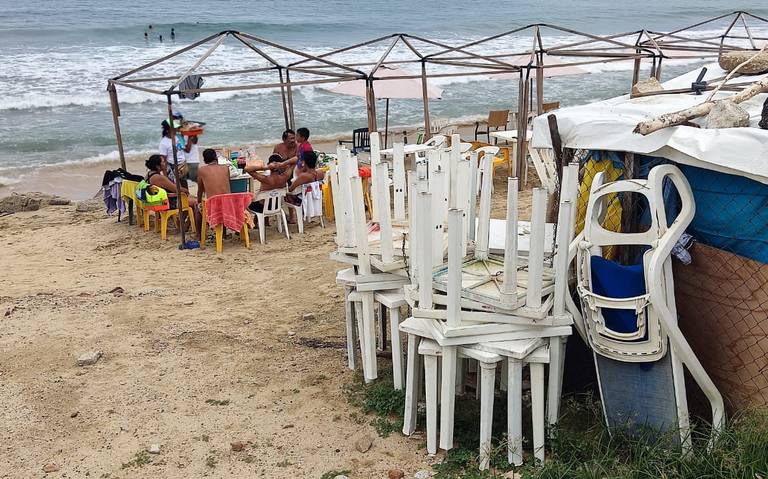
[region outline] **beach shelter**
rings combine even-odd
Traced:
[[[292,89],[296,86],[343,82],[367,77],[363,71],[249,34],[232,30],[226,30],[209,36],[153,61],[137,67],[109,79],[107,84],[121,165],[125,169],[125,157],[119,118],[120,112],[117,87],[128,88],[166,98],[171,137],[175,137],[174,118],[174,99],[192,98],[210,93],[272,89],[279,89],[286,129],[295,126]],[[224,44],[242,49],[242,58],[235,69],[230,63],[229,57],[216,61]],[[173,148],[173,167],[176,171],[176,189],[180,190],[176,144],[172,142]],[[287,65],[302,60],[312,61],[314,65],[291,68]],[[185,239],[184,222],[181,222],[181,242],[184,249]],[[183,217],[181,200],[179,203],[179,218]]]
[[[372,80],[375,97],[386,101],[385,116],[385,149],[388,141],[388,127],[389,105],[390,99],[423,99],[422,82],[414,78],[399,78],[409,75],[405,70],[395,66],[382,65],[377,71]],[[345,82],[324,88],[333,93],[363,97],[367,96],[365,79]],[[436,86],[427,84],[427,99],[437,99],[441,98],[443,90]]]
[[[588,181],[600,170],[609,180],[643,178],[651,165],[670,163],[679,167],[690,185],[695,202],[695,216],[686,231],[690,238],[681,249],[682,259],[674,261],[674,280],[680,328],[731,409],[768,405],[768,285],[768,163],[768,131],[759,126],[768,93],[761,93],[739,104],[749,115],[749,125],[736,128],[708,128],[707,118],[696,118],[685,124],[663,128],[645,135],[635,132],[638,125],[666,114],[681,111],[705,102],[711,93],[697,94],[691,87],[701,74],[699,68],[662,84],[663,90],[631,97],[627,95],[586,105],[564,108],[555,113],[558,134],[555,141],[547,117],[537,117],[533,123],[532,147],[549,147],[558,142],[565,148],[583,151],[578,155],[584,176],[578,205],[585,203],[589,193]],[[722,86],[713,99],[724,99],[744,91],[756,82],[768,80],[768,74],[735,76],[723,85],[728,73],[715,63],[706,65],[707,70],[702,79],[710,89]],[[642,205],[632,205],[628,196],[611,203],[606,212],[604,227],[610,229],[609,222],[620,231],[635,231],[642,222]],[[677,205],[674,191],[664,193],[664,201],[671,210]]]

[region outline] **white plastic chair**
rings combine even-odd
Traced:
[[[534,148],[529,145],[528,150],[530,162],[533,164],[542,185],[551,194],[555,194],[557,187],[557,178],[556,167],[553,155],[553,150],[549,148]],[[526,160],[524,174],[524,185],[527,186],[528,172],[528,168],[529,162]]]
[[[680,362],[685,365],[710,402],[712,410],[712,439],[717,436],[724,423],[724,406],[722,397],[678,327],[672,273],[671,250],[695,215],[695,205],[690,186],[682,172],[674,165],[661,165],[651,169],[647,180],[625,180],[603,184],[603,174],[599,173],[594,179],[588,203],[582,240],[578,243],[577,260],[577,287],[581,301],[584,318],[580,320],[593,350],[604,357],[623,362],[641,362],[658,361],[666,355],[669,343],[672,353],[672,363],[681,439],[684,449],[690,449],[687,407],[685,403],[685,387]],[[643,255],[645,294],[629,298],[612,298],[593,293],[591,256],[602,256],[602,248],[610,245],[642,245],[649,248]],[[609,196],[621,192],[632,192],[646,197],[650,211],[651,225],[647,231],[640,233],[619,233],[605,230],[600,223],[606,208],[605,201]],[[606,323],[602,313],[603,308],[636,311],[637,331],[623,332],[614,330]],[[668,226],[663,194],[664,180],[671,180],[681,200],[681,209],[672,224]]]
[[[254,212],[257,218],[258,223],[260,240],[261,244],[266,244],[265,223],[265,218],[272,217],[277,217],[277,228],[279,232],[285,230],[286,237],[290,240],[287,218],[282,207],[284,198],[286,193],[286,189],[278,189],[276,190],[260,191],[256,196],[254,201],[263,201],[263,205],[262,212]]]
[[[303,235],[304,231],[304,224],[305,218],[308,222],[315,218],[319,218],[321,227],[325,228],[322,209],[322,181],[317,181],[310,184],[305,184],[301,185],[300,197],[302,198],[302,205],[296,205],[288,202],[284,202],[285,207],[293,209],[296,212],[298,232]],[[311,186],[319,191],[321,195],[320,201],[321,207],[319,214],[305,217],[304,201],[306,201],[307,188]]]
[[[476,188],[475,195],[479,194],[480,189],[482,184],[482,176],[484,173],[484,161],[481,159],[487,155],[494,157],[499,153],[500,149],[498,146],[485,146],[473,151],[478,153],[479,164],[477,166],[477,175]],[[470,158],[471,151],[464,152],[466,158]],[[491,181],[491,192],[493,192],[493,184]],[[484,153],[481,158],[480,153]]]
[[[438,148],[443,145],[446,141],[447,136],[439,135],[435,135],[422,144],[429,147]],[[417,152],[415,155],[417,161],[426,159],[426,152],[420,152],[422,153]]]

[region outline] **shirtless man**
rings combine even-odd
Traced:
[[[198,187],[197,196],[198,203],[202,205],[204,193],[209,198],[216,195],[225,194],[230,194],[230,186],[229,179],[230,177],[228,165],[219,165],[216,152],[212,149],[207,149],[203,151],[204,166],[199,168],[197,180]]]
[[[278,154],[274,154],[269,157],[267,166],[253,167],[248,173],[255,179],[261,183],[260,191],[268,191],[283,188],[287,185],[290,175],[289,171],[281,167],[282,158]],[[256,202],[252,202],[249,207],[252,211],[261,213],[263,210],[263,200]],[[258,172],[265,170],[270,170],[270,175],[264,175]]]
[[[296,140],[296,135],[292,129],[287,129],[282,134],[282,143],[275,145],[272,153],[280,156],[282,160],[287,160],[296,156],[296,151],[297,147]]]

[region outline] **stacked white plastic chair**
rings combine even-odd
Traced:
[[[386,347],[385,312],[390,312],[390,331],[393,359],[393,372],[395,387],[399,389],[403,386],[403,353],[399,337],[399,306],[406,304],[400,287],[408,282],[403,255],[407,242],[403,234],[406,230],[401,219],[393,226],[391,213],[388,168],[386,164],[378,161],[379,135],[375,133],[371,134],[372,166],[372,188],[374,200],[373,222],[367,222],[357,158],[351,155],[349,150],[339,147],[337,164],[332,164],[329,172],[331,180],[337,233],[336,237],[337,249],[330,257],[351,266],[337,273],[337,282],[345,287],[347,343],[348,364],[351,369],[356,369],[355,344],[359,342],[363,374],[366,381],[372,381],[378,377],[376,346]],[[380,327],[378,337],[375,321],[375,307],[379,304]],[[404,198],[396,199],[396,211],[402,216]],[[404,170],[396,175],[404,184]]]
[[[582,305],[583,319],[576,314],[576,324],[596,354],[619,362],[658,362],[670,351],[680,442],[684,449],[690,449],[691,443],[683,370],[683,363],[711,403],[712,412],[713,438],[723,425],[723,401],[719,392],[688,344],[678,326],[673,284],[671,250],[693,218],[695,206],[689,184],[680,170],[672,165],[661,165],[651,169],[647,180],[624,180],[603,184],[603,173],[596,175],[593,181],[587,207],[584,230],[575,242],[578,272],[578,290]],[[602,255],[602,248],[615,245],[639,245],[647,248],[642,257],[645,287],[645,294],[626,298],[614,298],[595,294],[591,262],[593,257]],[[643,195],[647,200],[651,223],[646,231],[638,233],[619,233],[606,230],[601,224],[608,200],[618,193]],[[629,310],[636,313],[636,331],[616,331],[605,321],[603,310]],[[668,225],[663,193],[665,180],[673,184],[680,198],[681,209],[672,224]]]
[[[447,450],[453,447],[453,424],[458,356],[481,358],[484,372],[496,358],[509,358],[510,403],[515,410],[510,412],[509,461],[518,464],[522,462],[520,420],[520,369],[524,363],[533,363],[532,376],[543,385],[543,371],[538,365],[549,362],[549,423],[555,423],[558,414],[563,355],[563,340],[571,333],[572,315],[566,311],[568,255],[572,233],[575,186],[563,187],[555,257],[550,262],[544,255],[547,192],[541,189],[534,189],[530,244],[527,258],[518,254],[517,179],[509,179],[504,257],[489,254],[491,175],[483,175],[476,239],[474,234],[476,161],[462,160],[458,137],[451,142],[458,147],[447,153],[428,152],[428,166],[412,176],[409,186],[412,198],[409,267],[411,283],[404,288],[413,315],[399,326],[408,336],[408,348],[404,434],[414,432],[420,372],[419,349],[441,358],[440,379],[441,412],[439,446]],[[487,397],[489,374],[484,376],[486,396],[481,397],[480,467],[488,467],[492,397]],[[543,461],[544,406],[535,405],[534,414],[536,456]],[[436,453],[436,426],[429,412],[435,410],[434,393],[428,396],[427,452]],[[435,383],[434,360],[425,369],[427,389]],[[564,184],[572,185],[576,177],[576,169],[570,165],[565,171]],[[483,169],[490,172],[493,156],[485,154]],[[448,237],[446,262],[443,238],[446,224]],[[525,361],[528,354],[537,356],[535,361]]]

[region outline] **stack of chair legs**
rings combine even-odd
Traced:
[[[412,308],[412,316],[401,323],[400,328],[408,337],[404,434],[411,434],[415,427],[415,405],[422,387],[426,394],[428,452],[435,453],[438,448],[452,449],[457,367],[461,358],[479,362],[481,413],[480,468],[488,468],[495,375],[496,365],[505,363],[509,416],[509,461],[515,464],[522,464],[521,398],[522,368],[528,364],[532,381],[534,454],[541,461],[544,457],[544,430],[546,422],[554,425],[558,416],[565,339],[571,334],[572,316],[566,309],[569,248],[572,235],[575,169],[568,167],[565,171],[560,205],[554,257],[545,259],[546,190],[534,189],[530,240],[527,257],[518,252],[517,179],[509,178],[504,256],[489,253],[491,177],[485,174],[481,192],[477,236],[466,228],[475,222],[472,180],[476,164],[463,165],[455,152],[451,151],[445,158],[433,158],[441,164],[437,169],[428,164],[426,177],[418,170],[412,186],[414,206],[410,220],[409,268],[411,281],[404,289],[406,299]],[[545,420],[544,391],[544,364],[549,366],[547,413]],[[447,230],[447,261],[442,241]],[[439,427],[436,414],[438,394],[440,399]],[[462,175],[468,165],[470,174]]]
[[[354,370],[357,365],[355,356],[358,343],[364,379],[368,382],[378,378],[377,359],[377,349],[386,349],[386,336],[390,335],[393,359],[393,375],[395,387],[402,390],[404,382],[404,366],[403,351],[399,328],[401,306],[407,305],[402,286],[409,282],[401,252],[405,249],[403,245],[402,226],[395,231],[392,223],[387,164],[372,161],[372,178],[374,203],[371,222],[367,222],[362,180],[359,175],[357,158],[351,155],[349,151],[340,147],[337,152],[337,161],[330,169],[337,234],[336,239],[338,248],[330,257],[349,266],[337,273],[337,283],[344,287],[345,293],[348,366]],[[372,134],[371,139],[372,156],[378,156],[378,134]],[[391,324],[390,328],[385,327],[388,318]],[[376,321],[378,315],[379,321],[377,328]]]

